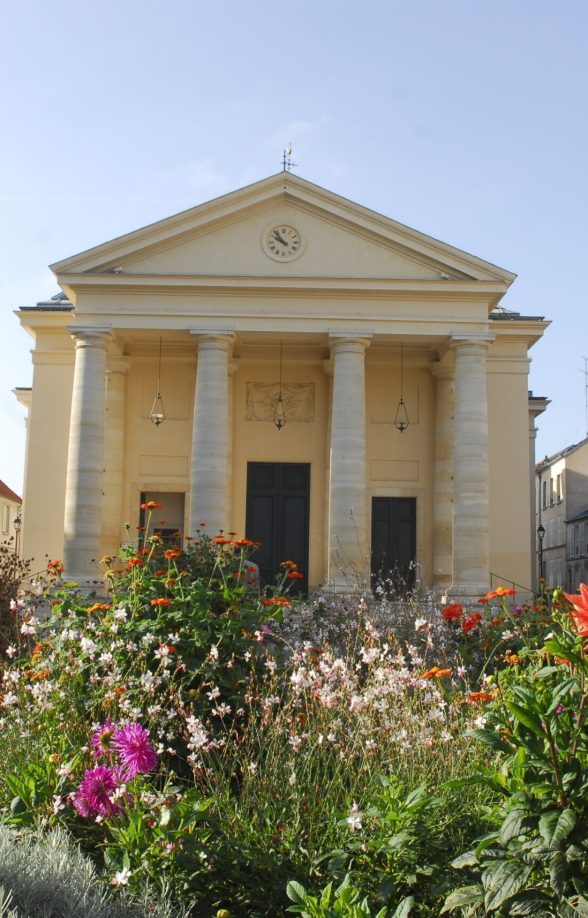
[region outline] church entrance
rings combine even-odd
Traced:
[[[373,497],[372,502],[371,556],[371,570],[372,590],[381,585],[387,593],[403,593],[413,588],[415,581],[416,537],[416,498],[401,498]]]
[[[246,537],[262,543],[251,559],[259,566],[261,586],[275,582],[276,574],[283,572],[280,563],[285,560],[294,561],[305,578],[292,581],[291,593],[306,593],[308,589],[309,513],[310,505],[310,463],[283,463],[249,462],[247,470]]]

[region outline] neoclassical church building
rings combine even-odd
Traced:
[[[156,524],[165,534],[231,531],[263,542],[257,557],[263,579],[271,579],[283,559],[294,559],[306,576],[301,587],[311,590],[326,583],[343,590],[384,574],[452,596],[478,596],[500,581],[532,586],[531,489],[534,427],[528,392],[529,351],[548,323],[505,310],[499,303],[516,276],[506,270],[436,240],[285,171],[52,265],[62,294],[17,313],[34,340],[32,389],[15,390],[28,409],[28,436],[23,515],[23,553],[28,556],[62,558],[69,578],[94,581],[100,557],[115,552],[141,520],[140,504],[153,499],[165,505]]]

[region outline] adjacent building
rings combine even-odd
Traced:
[[[542,539],[537,538],[537,567],[539,576],[543,576],[548,587],[562,586],[568,591],[576,592],[580,582],[588,583],[588,437],[579,443],[569,446],[538,463],[536,467],[536,529],[540,534],[544,532]]]
[[[19,548],[20,534],[21,510],[22,502],[21,498],[0,479],[0,541],[6,541],[14,539],[15,545],[15,549],[18,553]]]
[[[501,301],[516,275],[365,208],[285,171],[262,181],[52,265],[63,294],[52,300],[19,310],[19,320],[35,341],[33,391],[17,390],[29,410],[24,529],[25,553],[63,558],[69,577],[92,581],[101,555],[112,554],[127,536],[122,524],[140,525],[140,505],[151,498],[164,504],[162,530],[186,533],[230,531],[263,541],[256,559],[268,579],[284,558],[297,561],[309,590],[327,582],[344,590],[384,575],[460,597],[477,596],[499,581],[532,588],[531,486],[533,459],[528,389],[529,351],[549,323],[502,308]]]

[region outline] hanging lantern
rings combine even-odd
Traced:
[[[283,341],[280,341],[279,379],[279,392],[275,403],[273,415],[273,422],[279,431],[286,425],[286,416],[285,405],[282,392],[282,374],[283,352]]]
[[[162,350],[162,339],[160,336],[159,349],[158,376],[157,393],[153,402],[150,414],[150,420],[157,428],[165,419],[165,414],[163,402],[160,390],[161,388],[161,372]]]
[[[402,433],[408,427],[410,423],[406,406],[403,397],[403,345],[401,342],[400,349],[400,397],[394,421],[394,426]]]

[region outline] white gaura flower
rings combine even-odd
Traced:
[[[113,877],[111,883],[115,886],[127,886],[131,873],[128,868],[123,868],[122,870],[117,872]]]
[[[16,647],[15,647],[11,645],[6,648],[6,655],[11,659],[15,656],[17,652]]]
[[[347,818],[346,821],[351,827],[354,831],[358,831],[362,829],[362,825],[361,814],[358,804],[354,802],[351,809],[350,814]]]

